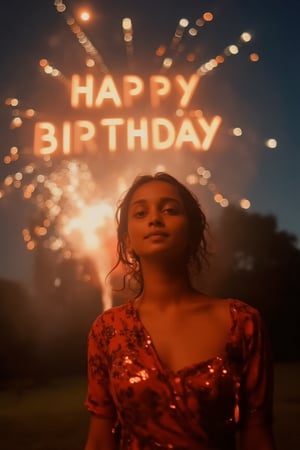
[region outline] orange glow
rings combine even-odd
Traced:
[[[240,201],[240,205],[242,209],[249,209],[251,205],[251,204],[249,200],[244,198],[245,199],[241,199]]]
[[[28,108],[25,112],[25,117],[27,118],[31,118],[35,116],[35,110],[31,108],[29,110]]]
[[[24,172],[27,174],[32,174],[34,170],[34,168],[33,164],[31,164],[27,165],[24,169]]]
[[[224,208],[227,207],[228,207],[229,203],[228,199],[224,198],[220,201],[220,206]]]
[[[47,66],[48,64],[48,60],[46,59],[41,59],[39,63],[42,68],[43,66],[43,68]]]
[[[212,21],[214,17],[212,13],[211,12],[208,12],[204,13],[202,17],[203,17],[204,20],[208,22]]]
[[[16,107],[19,103],[18,99],[16,98],[12,98],[10,104],[12,105],[10,106]]]
[[[20,172],[16,172],[14,176],[15,180],[20,181],[23,179],[23,174]]]
[[[47,229],[44,227],[36,226],[34,229],[35,234],[38,236],[45,236],[47,233]]]
[[[30,199],[32,196],[32,192],[28,190],[25,190],[23,193],[23,197],[26,199]]]
[[[251,53],[249,56],[250,61],[253,62],[258,62],[260,58],[258,54],[256,53]]]
[[[91,58],[88,58],[86,61],[86,66],[90,68],[94,67],[95,65],[95,60]]]
[[[13,156],[18,154],[18,148],[15,146],[14,146],[10,148],[10,154],[13,155]]]
[[[166,46],[162,45],[160,45],[156,51],[156,55],[159,56],[163,56],[166,52]]]
[[[196,58],[196,55],[193,53],[189,53],[186,58],[187,61],[190,62],[194,62]]]
[[[84,242],[84,246],[90,249],[94,249],[98,247],[100,243],[99,240],[99,229],[107,227],[113,220],[113,208],[109,204],[101,202],[97,204],[88,206],[87,205],[81,210],[79,215],[71,218],[67,221],[63,228],[63,233],[68,236],[75,232],[76,233],[80,232],[81,235]]]
[[[13,185],[15,189],[19,189],[21,186],[21,181],[15,180],[17,181],[14,181]]]
[[[28,242],[26,246],[29,251],[35,250],[33,249],[36,247],[36,243],[35,242],[31,240],[31,241]]]
[[[224,63],[225,59],[222,55],[217,55],[219,56],[215,56],[217,57],[215,58],[218,64],[220,64]]]
[[[30,233],[28,229],[23,229],[23,231],[22,232],[24,241],[27,242],[31,240],[31,238]]]
[[[81,20],[86,22],[90,20],[91,16],[90,12],[86,10],[82,10],[79,15],[79,16]]]
[[[220,194],[215,194],[214,198],[215,202],[219,203],[223,200],[223,196]]]
[[[3,160],[4,164],[10,164],[12,160],[11,156],[7,155],[5,156],[4,156]]]
[[[175,113],[177,117],[183,117],[184,115],[184,110],[181,108],[180,108],[176,110]]]
[[[193,174],[186,176],[186,182],[191,185],[195,185],[198,184],[198,179],[197,175]]]
[[[11,122],[10,127],[11,129],[20,128],[23,124],[23,122],[21,118],[19,117],[15,117]]]

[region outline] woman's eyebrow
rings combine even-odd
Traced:
[[[132,207],[136,205],[142,204],[146,204],[147,202],[147,200],[145,199],[139,199],[135,201],[130,204],[130,207]]]
[[[177,198],[171,197],[163,197],[159,200],[164,203],[166,202],[170,202],[168,201],[174,202],[179,204],[180,202]]]
[[[161,197],[157,200],[159,200],[159,203],[174,202],[178,204],[180,204],[180,201],[177,199],[173,197],[169,197],[165,196],[167,197]],[[147,199],[142,198],[142,199],[135,200],[135,201],[131,203],[131,207],[138,204],[145,204],[149,202],[149,200]]]

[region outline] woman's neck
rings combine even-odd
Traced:
[[[173,264],[164,265],[155,263],[156,264],[143,264],[143,274],[144,286],[143,291],[140,297],[140,301],[144,303],[159,304],[166,306],[168,304],[173,303],[177,303],[184,299],[188,296],[195,292],[190,282],[186,266]]]

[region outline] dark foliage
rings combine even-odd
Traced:
[[[18,379],[32,376],[31,369],[36,360],[36,339],[35,330],[31,308],[30,297],[24,288],[18,283],[7,280],[0,280],[0,381],[0,387],[6,379]]]
[[[246,212],[231,206],[224,211],[214,231],[215,235],[215,254],[212,261],[211,272],[209,278],[209,288],[212,293],[224,297],[235,297],[248,302],[260,310],[268,327],[273,346],[274,357],[278,360],[298,361],[300,357],[298,344],[300,336],[298,323],[300,315],[300,289],[299,285],[300,271],[300,251],[297,247],[297,241],[295,236],[284,231],[278,231],[275,217]]]

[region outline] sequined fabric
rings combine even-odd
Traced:
[[[260,315],[256,309],[238,300],[230,300],[231,328],[227,343],[222,354],[174,372],[163,367],[147,332],[140,320],[133,301],[106,311],[94,321],[89,337],[88,362],[88,391],[85,405],[90,412],[103,417],[112,418],[118,423],[121,431],[121,450],[163,450],[167,449],[182,450],[235,450],[235,430],[246,423],[253,425],[271,420],[272,386],[272,376],[268,348]]]

